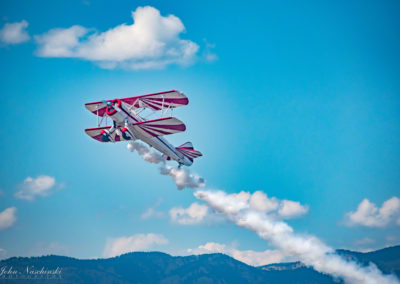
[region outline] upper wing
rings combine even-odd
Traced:
[[[189,101],[187,97],[181,92],[174,90],[169,91],[157,93],[127,98],[121,99],[121,101],[131,106],[133,105],[135,108],[139,108],[143,107],[145,108],[149,108],[153,110],[159,110],[171,108],[175,108],[181,106],[187,105]]]
[[[155,111],[164,109],[173,108],[186,105],[189,103],[188,98],[182,93],[176,90],[169,91],[144,95],[132,97],[124,98],[120,100],[126,104],[130,107],[139,108],[149,108]],[[88,110],[95,114],[99,116],[105,116],[106,106],[102,101],[97,102],[87,103],[86,102],[85,106]]]
[[[166,117],[168,118],[163,118],[146,121],[136,123],[131,126],[135,131],[139,132],[142,136],[147,137],[153,137],[167,135],[185,131],[186,127],[184,123],[178,119],[173,117]]]
[[[86,103],[85,106],[88,110],[97,115],[102,117],[104,116],[106,112],[106,108],[107,106],[105,103],[101,102],[94,102],[90,103]]]

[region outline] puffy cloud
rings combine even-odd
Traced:
[[[56,182],[54,177],[44,175],[40,175],[36,179],[29,177],[26,178],[23,183],[19,186],[20,190],[13,195],[17,198],[32,201],[38,196],[42,196],[43,197],[47,196],[51,193],[51,189],[55,186]]]
[[[138,7],[136,11],[132,12],[133,24],[122,24],[101,33],[99,33],[77,25],[64,29],[53,29],[44,34],[39,36],[35,36],[35,39],[38,44],[37,55],[44,57],[63,57],[78,58],[91,61],[98,63],[101,67],[110,69],[118,67],[126,69],[138,70],[139,69],[159,69],[171,64],[187,65],[191,63],[199,48],[197,44],[189,40],[180,39],[180,34],[185,31],[185,27],[179,18],[173,15],[162,16],[156,8],[149,6],[144,7]]]
[[[253,209],[261,211],[266,213],[277,209],[279,205],[279,203],[277,199],[273,197],[272,198],[268,198],[266,194],[261,191],[255,191],[250,197],[250,205]]]
[[[168,243],[168,241],[162,234],[156,234],[150,233],[148,234],[137,234],[127,237],[112,238],[107,240],[105,248],[103,253],[104,257],[114,257],[126,253],[136,251],[143,251],[148,249],[154,245],[163,245]]]
[[[195,202],[194,201],[188,208],[176,207],[170,209],[169,213],[172,221],[179,224],[184,225],[191,225],[200,223],[204,220],[207,215],[208,211],[208,206],[204,205],[201,205]]]
[[[392,222],[397,223],[395,224],[400,225],[400,199],[397,197],[392,197],[384,202],[379,209],[375,204],[371,202],[367,199],[362,200],[362,201],[358,206],[356,212],[347,212],[347,223],[349,226],[353,226],[357,225],[369,227],[384,227],[388,225]]]
[[[273,263],[277,263],[288,260],[284,254],[277,250],[254,251],[252,250],[239,250],[231,246],[223,244],[212,242],[208,242],[207,244],[201,245],[194,249],[188,249],[187,252],[191,254],[223,253],[226,254],[236,259],[249,265],[256,266],[260,266],[269,264]]]
[[[29,25],[27,21],[23,20],[20,22],[10,23],[6,23],[2,29],[0,31],[0,41],[7,44],[17,44],[22,43],[27,41],[31,38],[26,30],[26,29]]]
[[[280,207],[278,211],[278,214],[285,219],[292,218],[305,214],[308,210],[308,206],[304,206],[302,205],[298,202],[287,200],[283,200]]]
[[[0,213],[0,230],[5,229],[11,226],[15,223],[17,219],[15,213],[16,215],[17,208],[15,207],[10,207],[1,212]]]

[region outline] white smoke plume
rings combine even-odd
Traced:
[[[129,149],[132,153],[136,150],[141,157],[146,161],[150,163],[154,163],[157,164],[161,163],[165,163],[165,159],[161,154],[151,151],[150,150],[147,146],[141,143],[137,142],[129,142],[127,145],[128,151]]]
[[[132,152],[136,150],[141,157],[146,161],[150,163],[160,164],[160,173],[163,175],[168,175],[172,177],[178,189],[181,190],[186,187],[191,188],[197,188],[205,186],[205,180],[197,174],[194,174],[185,168],[177,168],[166,165],[166,159],[160,154],[156,152],[152,151],[145,145],[141,143],[137,142],[130,142],[127,146],[128,150]]]
[[[323,273],[329,274],[336,278],[342,278],[346,283],[357,284],[378,284],[400,283],[396,277],[392,275],[383,275],[377,267],[372,263],[368,266],[361,266],[354,261],[348,261],[336,253],[333,249],[322,242],[314,236],[300,235],[294,233],[293,229],[286,223],[272,218],[263,212],[251,208],[249,202],[236,194],[227,194],[222,191],[213,191],[199,190],[194,193],[195,197],[206,202],[210,207],[219,212],[224,214],[233,222],[238,225],[254,231],[262,238],[268,241],[277,248],[287,255],[294,256],[307,266],[311,266],[316,270]]]
[[[171,176],[174,180],[177,187],[181,190],[186,187],[193,188],[197,188],[205,186],[205,181],[203,178],[196,174],[192,173],[188,170],[185,168],[180,168],[180,169],[169,166],[164,164],[160,168],[160,173],[163,175],[167,175]]]
[[[319,272],[331,275],[336,278],[342,278],[346,283],[353,284],[400,284],[399,280],[393,275],[383,275],[379,269],[372,263],[368,266],[362,266],[354,261],[347,260],[335,253],[334,249],[326,245],[316,237],[311,235],[299,235],[294,233],[293,228],[286,223],[268,214],[268,210],[255,205],[248,193],[242,192],[238,194],[227,194],[221,191],[197,190],[194,194],[196,198],[205,201],[210,207],[218,212],[222,213],[230,220],[239,226],[247,228],[255,232],[262,238],[269,242],[287,256],[291,256],[298,259],[307,266],[311,266]],[[180,169],[166,165],[166,161],[162,155],[152,151],[145,145],[137,142],[130,142],[127,147],[132,153],[135,149],[141,157],[146,161],[150,163],[161,164],[160,169],[160,173],[164,175],[168,175],[173,178],[179,190],[186,187],[197,188],[205,186],[204,179],[184,168]]]

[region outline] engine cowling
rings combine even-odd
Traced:
[[[101,134],[101,138],[103,142],[109,142],[111,141],[110,136],[105,130],[103,130],[99,133]]]
[[[125,127],[121,129],[121,133],[123,138],[125,139],[123,140],[132,140],[132,137],[129,136],[129,132],[127,128]]]

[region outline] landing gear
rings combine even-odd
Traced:
[[[181,169],[181,166],[184,164],[180,163],[179,162],[178,169]]]

